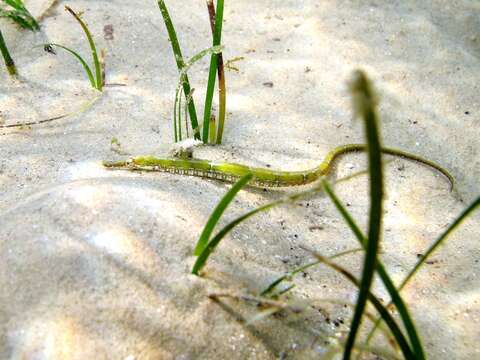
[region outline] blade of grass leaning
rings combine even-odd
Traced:
[[[217,245],[232,229],[245,220],[254,215],[261,212],[266,211],[276,206],[306,198],[322,191],[321,185],[319,185],[307,190],[293,194],[266,204],[250,211],[233,220],[218,232],[208,244],[208,240],[218,219],[215,220],[215,224],[210,225],[208,229],[204,228],[204,232],[207,231],[207,235],[202,233],[197,245],[193,255],[198,256],[202,254],[202,250],[198,249],[204,249],[206,245],[215,242]],[[362,171],[338,180],[336,182],[343,182],[365,173],[366,172]],[[198,258],[196,264],[200,261]],[[209,221],[213,221],[210,218]]]
[[[35,19],[27,9],[24,4],[22,0],[3,0],[3,2],[12,7],[15,10],[6,10],[0,9],[0,17],[4,17],[12,19],[14,21],[22,27],[28,29],[32,31],[36,31],[40,28],[38,23]]]
[[[178,139],[177,120],[177,110],[178,106],[177,105],[179,101],[178,93],[176,93],[174,104],[173,113],[173,119],[174,137],[174,141],[176,142],[180,141]]]
[[[347,307],[353,310],[357,304],[336,298],[309,298],[309,303],[313,305],[313,304],[324,303],[333,305],[337,305],[341,306],[345,308]],[[399,350],[398,346],[388,327],[382,322],[381,326],[379,328],[386,340],[394,349],[397,353]],[[364,315],[373,325],[377,319],[377,314],[365,310]],[[357,346],[360,344],[356,344],[356,348]],[[331,256],[329,259],[331,260]],[[365,346],[365,344],[362,345]]]
[[[371,85],[363,72],[356,71],[351,85],[351,89],[354,105],[354,110],[357,116],[361,116],[364,122],[367,141],[368,159],[368,166],[370,177],[370,204],[368,234],[368,241],[366,247],[366,254],[364,260],[361,283],[357,300],[357,305],[354,313],[348,338],[345,347],[343,358],[345,360],[349,360],[360,327],[363,314],[369,296],[369,292],[373,279],[376,267],[378,250],[380,241],[382,214],[383,186],[383,180],[381,154],[381,148],[379,136],[377,117],[375,111],[375,99]]]
[[[209,75],[208,79],[206,95],[204,107],[203,128],[203,142],[206,143],[208,142],[209,130],[209,124],[211,112],[213,98],[218,60],[218,54],[212,54],[210,62]],[[217,0],[216,14],[215,19],[215,30],[213,36],[213,46],[220,46],[221,42],[221,35],[223,22],[224,2],[223,0]]]
[[[297,274],[303,272],[309,268],[322,263],[321,261],[314,261],[301,266],[279,277],[267,286],[260,294],[260,296],[267,296],[272,293],[279,284],[284,281],[293,278]],[[334,259],[343,256],[360,251],[361,249],[351,249],[353,250],[348,250],[334,255],[329,258]]]
[[[223,239],[224,235],[216,236],[210,241],[208,241],[215,226],[226,208],[236,195],[252,178],[252,174],[247,174],[237,181],[221,200],[217,205],[209,219],[200,237],[194,252],[198,257],[193,267],[192,272],[196,276],[206,263],[207,259],[219,243]]]
[[[425,356],[421,342],[415,327],[414,323],[404,302],[380,260],[377,260],[377,271],[399,313],[408,335],[414,353],[418,359],[425,359]],[[346,208],[341,202],[325,179],[321,180],[324,191],[330,198],[350,228],[361,245],[366,248],[367,244],[367,239]]]
[[[93,74],[89,66],[85,60],[78,53],[71,49],[62,45],[54,43],[46,43],[34,47],[34,48],[39,47],[52,47],[52,46],[60,48],[66,51],[75,57],[80,63],[83,67],[85,72],[88,77],[92,87],[97,88],[95,79]]]
[[[212,141],[210,138],[210,143],[221,144],[223,135],[224,124],[226,115],[226,92],[225,75],[223,54],[219,52],[217,60],[217,73],[219,84],[218,88],[219,100],[218,125],[216,140]],[[212,35],[213,37],[215,33],[216,15],[213,0],[207,0],[207,5],[210,21]]]
[[[411,279],[430,256],[447,238],[450,234],[459,225],[478,207],[480,206],[480,197],[479,197],[471,203],[454,221],[434,242],[428,249],[422,257],[418,260],[416,264],[412,269],[407,275],[397,289],[399,293],[408,283]],[[367,337],[366,344],[370,342],[378,326],[382,319],[377,319],[377,321]],[[389,304],[387,307],[391,305]]]
[[[244,176],[234,184],[217,205],[208,220],[201,234],[194,251],[194,255],[199,256],[203,252],[206,247],[215,226],[218,222],[223,213],[230,203],[234,198],[239,191],[252,179],[252,174],[248,174]]]
[[[179,80],[175,91],[174,108],[173,121],[177,122],[181,125],[181,121],[179,113],[181,109],[179,105],[182,89],[188,80],[188,76],[187,74],[190,68],[197,62],[207,55],[212,54],[218,53],[222,50],[222,46],[214,46],[203,50],[199,52],[193,56],[185,63],[179,73]],[[192,95],[193,91],[192,89],[189,96],[186,100],[186,104],[189,105],[190,101],[193,101]],[[199,133],[199,128],[195,131],[192,127],[194,134],[197,132]]]
[[[180,47],[174,26],[164,1],[162,0],[158,0],[158,5],[167,30],[167,31],[174,55],[177,67],[180,73],[185,65]],[[182,84],[185,97],[188,101],[188,107],[191,125],[194,134],[194,138],[200,140],[200,131],[198,125],[197,115],[193,98],[189,96],[192,92],[189,80],[186,74],[184,81]]]
[[[404,279],[399,287],[399,291],[403,289],[410,280],[429,257],[443,242],[457,226],[461,224],[462,221],[480,205],[480,197],[479,197],[471,203],[455,220],[437,239],[428,249],[422,257],[418,261],[414,267]]]
[[[185,103],[183,107],[184,107],[184,118],[186,134],[186,138],[190,138],[189,133],[188,114],[188,105],[189,99],[187,98],[186,100],[185,98]],[[188,98],[191,98],[191,94],[190,93],[190,97]]]
[[[178,129],[179,141],[182,141],[182,94],[183,93],[179,92],[178,103],[178,110],[177,108],[178,114]]]
[[[101,92],[103,87],[102,74],[102,70],[93,38],[88,28],[85,23],[78,14],[73,11],[69,6],[65,6],[66,11],[68,11],[77,21],[81,26],[86,36],[90,46],[91,51],[95,69],[95,88]]]
[[[192,273],[197,274],[202,269],[211,253],[224,237],[236,226],[248,218],[259,212],[268,210],[273,207],[282,203],[282,201],[276,201],[257,208],[237,218],[228,224],[217,233],[207,245],[203,247],[203,249],[199,255],[192,271]]]
[[[7,18],[13,21],[19,25],[21,27],[29,30],[34,31],[34,29],[31,25],[24,17],[22,13],[15,10],[11,10],[7,11],[0,9],[0,18]]]
[[[374,294],[373,295],[368,288],[367,294],[367,298],[380,314],[389,328],[398,344],[406,360],[416,360],[417,358],[413,353],[403,333],[387,309]],[[325,257],[309,249],[305,248],[303,249],[311,253],[319,260],[344,276],[357,287],[360,291],[363,285],[363,279],[360,281],[353,276],[349,271]],[[345,345],[344,356],[347,351],[348,339]],[[357,300],[356,309],[358,308],[358,302]]]
[[[14,61],[11,56],[9,52],[3,37],[1,30],[0,31],[0,50],[2,54],[8,73],[12,76],[15,76],[17,73],[16,67]]]

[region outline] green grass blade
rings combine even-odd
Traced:
[[[220,236],[217,234],[209,243],[208,241],[213,230],[225,210],[236,195],[252,178],[252,174],[247,174],[235,183],[229,191],[228,191],[217,205],[207,222],[201,235],[194,251],[194,255],[199,255],[193,267],[192,273],[198,275],[198,272],[202,269],[210,255],[223,238],[226,233]]]
[[[429,257],[443,242],[457,226],[461,224],[462,221],[480,205],[480,197],[479,197],[471,203],[455,220],[437,239],[428,249],[422,257],[418,261],[414,267],[409,273],[403,281],[399,287],[399,291],[403,289],[404,287]]]
[[[209,124],[209,120],[211,115],[211,111],[215,84],[216,74],[217,59],[216,55],[212,55],[210,65],[206,96],[205,103],[203,122],[203,142],[208,144]]]
[[[80,62],[84,69],[87,75],[92,86],[92,87],[97,88],[95,80],[92,72],[90,68],[86,62],[78,53],[71,49],[62,45],[54,43],[48,43],[37,46],[34,47],[38,47],[40,46],[44,47],[47,46],[52,46],[60,48],[66,51],[72,55]]]
[[[272,202],[252,210],[237,218],[228,224],[218,232],[206,246],[200,254],[196,262],[192,271],[193,274],[197,274],[202,269],[211,253],[225,236],[236,226],[250,217],[260,212],[269,210],[275,206],[277,206],[286,202],[293,201],[298,199],[299,194],[297,194],[292,196]],[[312,190],[308,190],[308,195],[312,195]],[[358,250],[352,250],[348,252],[357,251]],[[300,196],[304,196],[303,192]],[[211,233],[213,229],[209,232]]]
[[[8,73],[13,76],[17,74],[17,72],[15,64],[9,52],[5,42],[2,34],[0,30],[0,51],[2,54]]]
[[[219,96],[218,128],[216,138],[216,144],[221,144],[223,136],[224,125],[226,116],[226,92],[224,62],[222,53],[219,53],[217,60],[217,73],[219,84],[218,88]],[[213,0],[208,0],[207,5],[210,21],[212,36],[216,35],[215,34],[216,14],[213,2]],[[213,142],[210,140],[211,144]]]
[[[276,200],[254,209],[237,218],[225,226],[216,236],[224,236],[236,226],[240,223],[252,216],[260,212],[266,211],[276,206],[283,204],[300,200],[321,192],[322,190],[321,186],[319,185],[304,191],[289,195],[283,198]],[[342,182],[364,174],[364,172],[362,171],[338,180],[337,182]],[[209,235],[205,237],[206,239],[202,239],[203,248],[208,241]],[[202,252],[195,249],[194,255],[198,256]],[[209,230],[209,234],[212,234],[213,228]],[[199,245],[197,242],[197,248]]]
[[[354,79],[351,85],[351,89],[355,104],[357,114],[364,119],[368,151],[368,165],[370,177],[370,203],[369,220],[368,241],[366,247],[366,253],[363,266],[362,278],[357,301],[357,305],[353,317],[343,356],[344,360],[349,360],[361,322],[363,313],[367,302],[370,287],[372,283],[376,267],[378,247],[380,240],[382,213],[383,185],[383,180],[381,156],[381,149],[377,125],[377,119],[374,107],[375,101],[371,86],[364,73],[357,71]]]
[[[0,9],[0,17],[4,17],[9,18],[16,22],[16,23],[22,27],[32,31],[36,31],[40,29],[38,22],[36,20],[27,9],[22,1],[18,0],[19,1],[9,0],[3,0],[7,5],[11,6],[15,10],[4,10]]]
[[[179,92],[178,105],[178,110],[177,108],[178,114],[178,131],[179,141],[182,141],[182,101],[182,94],[183,93]]]
[[[204,249],[205,250],[212,245],[213,247],[210,251],[205,253],[201,252],[199,257],[196,262],[195,267],[199,271],[203,265],[205,256],[209,256],[209,255],[222,239],[236,226],[250,217],[260,212],[265,211],[273,207],[283,203],[283,201],[279,200],[267,204],[250,211],[239,217],[234,220],[228,224],[217,233],[207,245]]]
[[[311,262],[306,264],[291,271],[279,277],[268,285],[260,294],[262,296],[267,296],[271,294],[280,283],[286,280],[291,278],[296,274],[300,272],[302,272],[308,269],[309,268],[322,263],[321,261],[314,261],[316,262]]]
[[[183,67],[179,73],[179,80],[176,89],[175,93],[174,106],[173,119],[174,123],[178,123],[179,132],[181,132],[181,105],[179,105],[181,97],[182,89],[186,81],[188,81],[188,78],[187,74],[189,70],[194,64],[207,55],[212,54],[218,53],[222,50],[222,46],[216,46],[207,48],[199,52],[193,56],[185,63],[184,63]],[[192,99],[191,94],[185,101],[187,107]],[[179,140],[181,140],[181,136],[179,136]],[[174,139],[177,141],[177,138]]]
[[[417,357],[413,354],[405,337],[386,307],[368,289],[367,294],[367,298],[372,304],[382,317],[392,333],[400,348],[406,360],[417,360]],[[345,269],[327,258],[319,254],[308,249],[304,250],[311,252],[317,259],[341,274],[347,278],[351,282],[352,282],[360,291],[363,285],[363,278],[361,282]],[[347,351],[348,338],[345,347],[344,356]],[[358,302],[357,300],[356,311],[358,308]]]
[[[210,144],[214,144],[216,140],[216,122],[215,117],[213,114],[210,116],[209,127],[209,142]]]
[[[318,185],[307,190],[286,196],[286,197],[274,201],[254,209],[237,218],[228,224],[218,232],[208,245],[216,243],[220,241],[236,226],[250,217],[260,212],[266,211],[276,206],[287,203],[297,201],[301,199],[307,198],[322,191],[321,185]],[[197,248],[204,248],[208,241],[208,239],[213,230],[214,223],[208,231],[210,233],[202,239],[202,235],[197,243],[197,247],[194,252],[195,256],[201,255],[201,250],[197,252]],[[338,180],[336,182],[342,182],[364,174],[364,170]],[[199,258],[195,264],[199,263]]]
[[[280,283],[286,280],[290,279],[297,274],[306,270],[309,268],[322,263],[321,261],[316,261],[314,262],[308,263],[297,268],[279,277],[267,286],[260,294],[262,296],[267,296],[271,294]],[[347,255],[361,250],[363,249],[355,249],[351,250],[348,250],[334,255],[329,258],[332,259]]]
[[[212,54],[210,64],[209,75],[208,79],[205,103],[203,122],[203,142],[206,143],[208,142],[209,130],[209,124],[210,120],[214,89],[215,85],[216,75],[218,63],[218,54]],[[215,31],[213,37],[213,46],[220,46],[221,42],[221,35],[223,22],[224,2],[223,0],[217,0],[216,14],[215,21]]]
[[[162,0],[158,0],[158,5],[163,19],[165,24],[172,48],[174,55],[178,71],[181,71],[185,65],[180,47],[174,26],[164,1]],[[190,93],[192,92],[188,76],[185,76],[183,83],[183,89],[185,97],[188,101],[188,107],[191,125],[194,134],[194,138],[200,140],[200,133],[198,125],[197,115],[193,98]]]
[[[102,91],[103,86],[102,73],[100,62],[97,53],[96,47],[90,32],[84,21],[81,19],[79,15],[74,12],[69,6],[65,6],[65,8],[77,21],[81,26],[86,36],[90,46],[91,51],[95,69],[95,79],[96,79],[94,87],[100,91]]]
[[[471,203],[455,220],[437,239],[429,248],[423,256],[422,256],[414,267],[405,278],[402,282],[398,288],[398,291],[401,291],[407,284],[419,269],[425,262],[433,252],[437,249],[456,227],[480,205],[480,197],[479,197]],[[369,334],[367,338],[366,343],[368,345],[372,338],[382,319],[378,319]]]
[[[377,271],[388,292],[400,315],[408,334],[413,351],[418,359],[425,359],[425,356],[421,342],[412,319],[404,302],[394,284],[385,269],[382,263],[378,260],[377,265]],[[346,208],[341,202],[333,191],[328,182],[324,179],[321,179],[324,191],[330,198],[362,246],[366,247],[367,243],[367,239]]]
[[[14,10],[9,11],[5,11],[0,9],[0,18],[6,18],[10,19],[16,23],[21,27],[30,30],[34,31],[34,29],[28,21],[24,18],[22,13]]]
[[[221,52],[218,57],[217,66],[218,66],[219,88],[219,103],[218,124],[218,128],[217,133],[216,144],[221,144],[223,139],[224,125],[226,117],[226,93],[225,74],[223,62],[223,57]]]
[[[194,251],[194,255],[199,256],[205,249],[216,224],[217,224],[220,218],[225,210],[236,195],[252,178],[252,174],[247,174],[237,181],[225,195],[217,205],[212,213],[205,226],[201,234]]]
[[[178,140],[177,120],[177,111],[179,99],[179,93],[177,92],[176,91],[174,103],[173,118],[174,136],[174,141],[177,142]]]
[[[21,9],[23,5],[21,0],[3,0],[5,3],[18,10],[19,9]]]

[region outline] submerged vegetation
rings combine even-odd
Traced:
[[[383,192],[382,153],[378,128],[379,122],[376,114],[373,90],[364,73],[357,72],[351,86],[355,112],[362,118],[365,125],[369,163],[370,193],[370,204],[368,234],[364,235],[356,222],[337,196],[329,182],[324,178],[313,188],[264,205],[248,212],[232,221],[212,236],[215,226],[238,192],[252,180],[252,173],[247,174],[234,184],[218,204],[208,220],[201,234],[194,252],[197,259],[192,269],[192,274],[199,275],[214,250],[232,229],[255,214],[269,210],[279,205],[311,197],[321,192],[325,193],[331,200],[365,251],[362,277],[358,279],[344,268],[313,250],[307,249],[317,260],[297,268],[273,281],[259,294],[262,298],[256,300],[271,309],[265,312],[267,316],[286,308],[286,303],[269,303],[268,299],[278,299],[294,287],[294,284],[282,290],[276,290],[283,281],[290,280],[296,274],[316,265],[325,264],[345,277],[359,289],[359,293],[347,339],[340,339],[341,346],[332,349],[330,355],[343,350],[343,359],[350,359],[354,348],[359,351],[373,349],[369,344],[382,319],[389,329],[405,359],[425,359],[426,357],[419,335],[400,292],[433,252],[464,219],[480,205],[480,196],[436,239],[397,288],[394,284],[380,260],[378,252],[381,237]],[[397,310],[405,330],[401,328],[390,314],[390,304],[385,306],[370,290],[375,272],[379,275],[391,298],[392,303]],[[371,302],[380,315],[362,346],[356,344],[357,334],[365,314],[367,302]],[[346,255],[342,252],[334,257]],[[218,296],[214,296],[218,302]],[[354,250],[347,253],[358,251]]]
[[[221,51],[221,37],[223,20],[224,4],[224,0],[217,0],[216,11],[212,0],[207,0],[207,8],[209,16],[213,39],[211,48],[200,52],[185,63],[175,28],[164,0],[158,0],[158,4],[169,38],[177,67],[180,75],[179,86],[176,91],[175,98],[173,115],[174,137],[175,142],[183,140],[182,129],[183,125],[182,118],[182,93],[179,89],[183,89],[184,104],[185,110],[185,132],[188,136],[188,126],[187,113],[190,119],[190,125],[195,139],[204,141],[202,143],[221,144],[223,136],[224,125],[226,112],[226,91],[223,58]],[[206,95],[204,106],[204,113],[202,125],[203,129],[201,132],[193,96],[193,91],[187,73],[188,70],[195,62],[209,54],[211,55],[209,72]],[[214,116],[211,115],[213,97],[217,73],[219,81],[219,103],[218,126]]]
[[[23,28],[33,31],[36,31],[40,29],[40,27],[38,23],[35,19],[30,13],[25,6],[23,0],[2,0],[6,7],[0,7],[0,18],[8,18],[12,20],[16,23]]]
[[[0,50],[2,54],[7,70],[10,75],[15,75],[17,74],[17,70],[14,61],[11,56],[6,44],[2,33],[0,29]]]
[[[26,8],[22,0],[3,0],[3,2],[6,6],[2,7],[0,3],[0,18],[7,18],[13,21],[23,28],[33,31],[36,31],[40,29],[39,24]],[[2,33],[0,29],[0,51],[4,60],[8,73],[13,76],[18,74],[13,58],[11,56]]]
[[[75,20],[79,23],[85,35],[88,42],[90,48],[95,71],[95,76],[88,64],[79,53],[65,46],[59,44],[53,43],[47,43],[42,45],[46,51],[50,53],[55,54],[52,47],[57,47],[62,49],[66,51],[77,59],[83,67],[86,74],[91,84],[91,86],[101,92],[103,88],[104,77],[102,73],[102,69],[101,65],[95,44],[92,36],[86,24],[78,14],[68,6],[65,6],[65,10],[73,16]]]
[[[314,249],[302,247],[312,260],[276,277],[257,294],[234,295],[225,293],[209,294],[216,301],[228,296],[262,305],[262,310],[250,323],[255,322],[284,310],[303,311],[289,303],[285,296],[295,285],[295,276],[314,266],[326,265],[351,282],[358,291],[356,303],[351,305],[353,312],[348,333],[340,335],[328,351],[330,357],[343,353],[343,359],[351,359],[354,353],[361,357],[362,352],[370,352],[387,357],[398,358],[399,354],[406,359],[427,359],[419,332],[403,298],[401,292],[426,261],[461,223],[468,216],[480,206],[480,197],[476,198],[430,246],[419,259],[399,285],[395,284],[382,261],[379,251],[381,245],[384,195],[383,153],[398,156],[419,162],[434,168],[447,177],[453,190],[454,182],[452,175],[442,167],[426,159],[403,151],[382,147],[376,97],[372,84],[363,72],[357,70],[350,85],[350,92],[356,117],[361,118],[367,144],[349,144],[340,146],[329,152],[322,163],[312,169],[292,172],[250,167],[234,163],[224,163],[188,158],[163,159],[150,156],[141,156],[126,160],[103,162],[104,167],[140,171],[162,171],[180,175],[190,175],[232,182],[232,186],[218,203],[205,224],[196,244],[193,254],[196,258],[191,270],[192,274],[202,278],[211,256],[230,232],[249,218],[277,207],[317,196],[321,194],[331,201],[358,242],[357,248],[326,257]],[[186,61],[183,56],[176,31],[164,0],[157,1],[168,34],[179,75],[173,106],[173,131],[175,143],[189,137],[191,128],[193,138],[209,144],[222,144],[226,110],[225,67],[229,67],[222,57],[222,30],[224,7],[224,0],[207,0],[207,8],[212,36],[212,46],[197,53]],[[365,234],[335,192],[334,185],[326,178],[335,160],[341,155],[356,151],[366,151],[368,156],[368,170],[337,180],[336,183],[344,182],[357,176],[368,174],[370,203],[367,230]],[[301,186],[308,184],[312,186],[255,208],[232,220],[219,230],[215,231],[223,215],[241,190],[248,186],[265,187]],[[47,52],[55,54],[54,48],[65,50],[80,62],[93,88],[102,91],[104,87],[104,76],[94,40],[87,25],[79,14],[66,5],[66,11],[73,16],[84,32],[92,55],[93,67],[77,52],[63,45],[55,43],[41,44]],[[199,123],[188,72],[195,63],[208,56],[210,60],[202,124]],[[8,17],[27,29],[38,30],[39,25],[26,9],[21,0],[2,0],[13,9],[0,11],[0,17]],[[363,254],[362,271],[359,278],[339,263],[344,255]],[[0,49],[8,71],[12,75],[16,74],[16,68],[0,30]],[[372,284],[376,275],[383,284],[390,298],[390,303],[384,304],[372,290]],[[391,349],[375,349],[371,344],[377,329],[388,337]],[[212,115],[213,101],[217,77],[218,81],[218,116]],[[117,139],[113,138],[111,142],[111,150],[120,155],[126,155]],[[63,116],[26,124],[37,124],[67,116]],[[365,317],[372,321],[372,326],[367,329]],[[376,310],[376,314],[370,314],[369,304]]]

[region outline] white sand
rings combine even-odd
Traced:
[[[329,256],[358,245],[328,200],[320,197],[254,217],[231,233],[214,254],[202,279],[188,274],[195,259],[190,255],[204,223],[228,186],[219,182],[165,174],[136,174],[106,171],[99,162],[119,156],[109,149],[113,136],[132,154],[166,155],[172,144],[171,112],[177,72],[156,1],[78,1],[69,4],[76,10],[82,10],[99,46],[107,51],[107,82],[127,85],[106,88],[102,96],[86,113],[26,129],[0,129],[0,359],[233,359],[315,358],[326,349],[324,336],[315,341],[315,335],[323,331],[332,336],[348,330],[349,310],[319,302],[326,297],[355,302],[356,292],[343,278],[320,266],[298,277],[290,301],[317,305],[296,316],[270,317],[247,328],[206,296],[213,291],[257,293],[278,275],[312,259],[298,246],[307,246]],[[257,1],[240,0],[226,3],[223,39],[226,59],[242,56],[239,73],[227,72],[229,114],[223,146],[197,149],[198,157],[283,169],[303,169],[315,166],[334,145],[363,141],[362,126],[352,120],[345,83],[353,69],[360,67],[367,71],[380,93],[383,143],[424,156],[448,168],[457,179],[459,196],[449,193],[447,180],[422,165],[396,159],[386,167],[388,183],[382,260],[398,283],[437,235],[480,193],[480,115],[479,111],[480,9],[479,1]],[[480,247],[479,213],[461,225],[404,292],[430,359],[471,359],[480,357]],[[72,111],[96,96],[77,61],[58,49],[57,57],[31,47],[46,41],[57,42],[90,55],[82,31],[59,3],[43,21],[41,35],[19,30],[2,19],[0,25],[22,77],[15,81],[0,70],[0,120],[6,124],[39,120]],[[186,58],[210,45],[210,30],[204,1],[167,2]],[[368,202],[365,176],[337,186],[338,193],[358,220],[365,225]],[[288,191],[244,190],[225,215],[225,222]],[[206,59],[190,72],[199,115],[202,109],[208,66]],[[363,155],[351,155],[340,162],[333,179],[366,168]],[[259,311],[254,305],[225,299],[233,311],[249,319]],[[362,257],[356,254],[340,262],[359,275]],[[36,16],[48,6],[49,0],[26,1]],[[113,24],[114,40],[104,40],[103,27]],[[378,286],[377,292],[386,300],[385,290]],[[332,321],[345,321],[337,328]],[[273,81],[273,88],[262,85]]]

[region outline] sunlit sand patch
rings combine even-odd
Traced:
[[[21,329],[17,331],[9,337],[12,349],[17,349],[12,355],[13,359],[71,359],[75,358],[75,353],[84,347],[87,339],[86,333],[78,322],[71,317],[60,315],[50,319],[43,318],[33,322],[25,329]]]
[[[110,229],[92,236],[88,240],[91,244],[98,248],[104,249],[111,254],[131,254],[138,245],[130,232],[125,229],[118,229]]]
[[[93,208],[101,204],[104,199],[104,193],[97,187],[89,185],[81,185],[72,188],[68,190],[69,197],[79,204],[92,208]]]
[[[255,102],[253,98],[236,93],[233,93],[229,94],[229,111],[247,111],[253,107]]]
[[[129,264],[137,268],[153,266],[157,257],[153,250],[150,248],[146,242],[126,228],[118,227],[114,227],[88,237],[87,238],[88,243],[117,259],[124,261],[126,260]]]
[[[70,180],[77,180],[93,178],[106,177],[111,176],[112,172],[107,171],[102,165],[100,161],[84,161],[82,162],[74,163],[66,169],[67,177]]]

